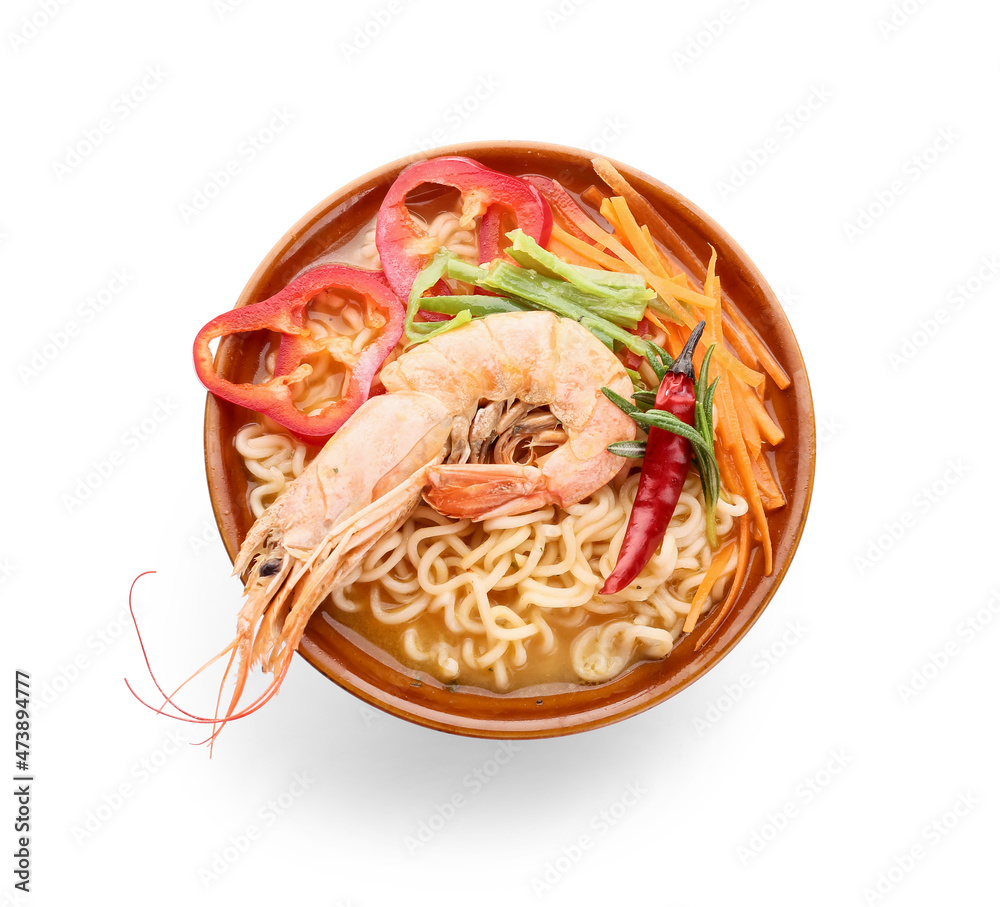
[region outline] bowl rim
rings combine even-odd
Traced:
[[[739,611],[741,594],[727,619],[706,645],[711,654],[694,669],[681,674],[675,682],[648,697],[632,696],[580,712],[534,719],[472,719],[442,709],[423,707],[397,690],[387,690],[351,672],[347,666],[333,658],[305,634],[297,652],[319,672],[372,707],[422,726],[463,736],[496,739],[526,739],[569,735],[616,723],[668,700],[703,676],[731,652],[761,616],[786,575],[800,543],[810,507],[815,478],[815,412],[809,379],[799,344],[776,295],[746,252],[718,223],[688,199],[655,178],[623,162],[607,158],[630,183],[646,183],[679,208],[706,233],[726,244],[727,258],[749,275],[767,303],[767,309],[781,321],[783,349],[795,360],[795,397],[799,402],[799,463],[803,458],[809,466],[794,485],[805,484],[801,507],[789,518],[790,545],[770,576],[763,577],[765,587],[758,603],[731,633],[723,634],[725,623]],[[581,167],[603,156],[574,147],[540,142],[501,140],[453,144],[405,156],[368,171],[324,198],[287,230],[264,257],[246,283],[234,307],[247,305],[273,267],[313,225],[337,207],[358,199],[363,189],[414,162],[449,155],[474,156],[499,151],[547,156],[573,156]],[[207,480],[216,523],[231,561],[239,548],[233,515],[216,493],[215,483],[224,483],[223,446],[219,433],[221,409],[212,394],[206,394],[204,441]],[[612,685],[630,673],[630,669],[605,685]]]

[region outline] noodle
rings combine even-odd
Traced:
[[[615,677],[639,658],[664,658],[679,635],[692,598],[711,561],[712,551],[705,532],[701,484],[692,470],[663,543],[632,585],[609,597],[597,592],[615,565],[639,479],[638,471],[623,473],[588,499],[560,511],[551,506],[531,513],[479,522],[449,520],[426,505],[419,506],[401,528],[372,548],[349,588],[333,597],[333,609],[347,625],[364,625],[370,618],[384,627],[408,624],[396,645],[397,653],[444,682],[462,679],[504,691],[516,677],[520,686],[553,681],[601,682]],[[728,536],[747,507],[741,498],[719,502],[719,537]],[[712,591],[713,600],[721,594],[736,565],[733,557]]]

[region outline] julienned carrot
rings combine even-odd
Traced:
[[[694,291],[686,289],[652,272],[618,240],[595,223],[580,222],[579,226],[594,240],[616,254],[624,262],[646,279],[647,283],[666,301],[672,298],[704,308],[713,308],[717,306],[716,301]],[[685,313],[689,319],[697,323],[689,314]]]
[[[581,198],[593,206],[599,209],[602,203],[607,197],[596,186],[592,185],[581,193]]]
[[[624,198],[618,197],[613,197],[609,200],[619,223],[633,251],[646,267],[652,272],[665,279],[669,276],[658,258],[652,245],[648,245],[645,237],[635,219]]]
[[[679,263],[671,258],[669,254],[665,253],[660,246],[653,238],[650,233],[647,225],[643,224],[642,228],[653,246],[662,265],[669,275],[671,275],[671,280],[683,287],[690,288],[691,284],[688,276]]]
[[[748,344],[754,352],[763,368],[781,390],[788,387],[790,383],[790,378],[757,335],[755,331],[731,301],[724,298],[722,302],[726,314],[738,325],[744,329],[744,335]]]
[[[625,235],[617,214],[611,203],[611,198],[604,198],[600,206],[600,213],[613,228],[616,238],[624,244],[630,251],[635,252]]]
[[[745,395],[737,389],[733,394],[733,400],[742,436],[752,459],[756,458],[761,453],[761,441],[757,426],[746,403]]]
[[[713,296],[698,293],[688,288],[686,278],[678,283],[651,270],[618,239],[604,230],[593,220],[581,217],[574,224],[602,248],[617,255],[622,262],[644,278],[665,302],[671,299],[692,304],[706,310],[721,308],[721,290]],[[746,384],[757,387],[763,383],[764,375],[748,367],[719,343],[716,352],[716,360]],[[583,241],[560,230],[553,225],[553,235],[559,241],[594,260],[594,250],[589,249]],[[613,216],[619,229],[623,231],[612,202],[599,193],[593,186],[581,196],[593,204],[594,198],[588,198],[588,193],[601,199],[601,206],[604,213]],[[674,306],[673,311],[679,321],[692,330],[698,320],[680,304]],[[625,209],[631,213],[626,204]]]
[[[631,273],[631,269],[620,260],[604,252],[597,246],[581,240],[565,231],[556,224],[553,224],[551,237],[593,263],[607,270]]]
[[[720,474],[725,488],[735,491],[739,488],[739,479],[736,472],[735,463],[732,456],[726,448],[716,450],[716,455],[720,470]],[[720,422],[720,438],[721,436],[721,427],[723,423]]]
[[[773,420],[756,394],[750,393],[745,395],[746,402],[762,435],[772,446],[776,446],[784,440],[784,434],[781,428]]]
[[[626,199],[633,211],[656,236],[698,280],[704,280],[706,270],[701,261],[658,211],[639,193],[631,185],[610,162],[602,158],[598,158],[593,161],[595,171],[613,191]],[[729,299],[724,296],[722,301],[726,312],[744,331],[750,346],[766,372],[780,389],[786,389],[790,383],[789,377]],[[747,381],[747,383],[757,386],[757,382]],[[594,190],[599,199],[604,197]]]
[[[752,466],[754,477],[759,489],[765,510],[777,509],[785,504],[785,498],[774,478],[765,453],[761,451],[757,456],[752,458]]]
[[[757,367],[758,361],[742,332],[735,325],[727,314],[723,319],[723,324],[724,336],[733,348],[739,358],[746,364],[751,367]]]
[[[730,385],[730,374],[722,373],[717,392],[721,397],[721,404],[719,408],[720,420],[727,426],[728,444],[733,455],[737,472],[740,477],[743,491],[746,496],[763,545],[765,562],[765,573],[769,575],[773,568],[772,549],[766,516],[754,476],[752,464],[743,439],[740,434],[732,391]]]
[[[714,556],[702,582],[699,584],[683,626],[683,632],[688,633],[694,628],[705,602],[713,587],[724,570],[728,565],[735,547],[735,542],[731,542]]]
[[[732,374],[720,371],[717,392],[720,440],[731,455],[738,481],[728,486],[732,491],[739,491],[746,497],[764,548],[766,573],[770,574],[772,567],[772,550],[764,506],[760,496],[746,439],[743,433],[735,394],[741,391]],[[708,342],[721,346],[723,338],[722,306],[708,313]],[[716,253],[713,247],[706,272],[705,293],[721,299],[721,287],[719,279],[715,274]],[[714,376],[716,369],[714,357],[710,375]],[[756,444],[758,454],[760,449],[758,436]],[[747,416],[748,425],[753,421]],[[723,466],[720,459],[720,473]]]
[[[705,270],[704,266],[688,245],[673,228],[640,193],[638,193],[613,165],[605,159],[599,157],[593,161],[594,170],[608,186],[617,194],[626,198],[635,215],[641,219],[661,242],[676,255],[681,262],[699,281],[703,280]]]
[[[750,519],[748,514],[738,519],[740,524],[739,533],[737,563],[726,599],[716,613],[711,622],[702,633],[695,645],[695,651],[698,651],[707,640],[712,637],[727,615],[740,592],[749,562],[750,546]]]
[[[651,234],[647,225],[643,223],[640,228],[646,242],[653,251],[655,256],[658,261],[660,266],[667,276],[684,286],[687,286],[687,281],[684,275],[680,274],[681,280],[676,280],[679,270],[676,264],[669,259],[657,245]]]
[[[547,245],[547,249],[562,260],[572,264],[587,267],[592,267],[595,263],[593,258],[589,258],[577,252],[557,239],[552,235]]]

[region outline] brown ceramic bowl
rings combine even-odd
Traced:
[[[351,633],[340,633],[318,615],[310,623],[298,650],[308,662],[339,685],[377,708],[427,727],[477,737],[518,738],[558,736],[603,726],[629,717],[669,698],[717,664],[743,637],[775,593],[794,555],[807,515],[813,483],[815,444],[813,407],[807,375],[795,337],[774,294],[746,254],[721,227],[675,191],[627,165],[615,163],[621,173],[664,216],[700,261],[684,261],[693,273],[705,267],[711,243],[718,252],[717,270],[724,290],[761,335],[792,378],[791,387],[773,400],[787,437],[773,457],[788,503],[769,515],[774,552],[774,571],[765,577],[757,551],[736,604],[718,630],[695,652],[695,643],[711,616],[704,617],[693,633],[680,639],[666,660],[640,663],[613,681],[595,685],[564,685],[540,692],[499,694],[469,687],[453,689],[400,664]],[[242,306],[267,298],[285,286],[298,272],[349,239],[373,217],[387,188],[405,166],[422,157],[456,154],[469,156],[495,169],[521,175],[534,173],[554,177],[575,193],[598,181],[593,172],[590,154],[579,149],[536,143],[506,141],[451,146],[382,166],[334,193],[301,219],[276,245],[251,277],[236,305]],[[206,410],[205,441],[208,482],[218,527],[232,558],[253,521],[247,503],[247,479],[231,438],[250,419],[246,411],[209,396]],[[230,338],[219,349],[217,368],[232,380],[250,380],[261,349],[251,338]]]

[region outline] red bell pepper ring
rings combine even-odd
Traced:
[[[581,222],[588,222],[592,219],[585,213],[566,189],[559,183],[546,177],[530,175],[523,178],[537,189],[563,221],[568,232],[591,245],[595,244],[592,238],[577,225]]]
[[[225,312],[205,325],[197,335],[194,345],[194,362],[199,379],[213,395],[266,416],[310,443],[324,443],[370,395],[372,382],[382,364],[395,347],[403,331],[405,308],[378,272],[360,270],[342,265],[325,265],[303,273],[277,294],[264,301]],[[349,354],[349,344],[336,344],[334,339],[313,337],[306,325],[308,306],[317,294],[328,289],[345,290],[365,298],[367,322],[375,310],[384,320],[378,336],[358,354]],[[274,376],[259,384],[230,382],[216,373],[209,343],[216,338],[259,330],[276,331],[282,335],[276,360]],[[304,413],[295,406],[292,386],[306,379],[313,370],[305,358],[323,350],[341,360],[347,373],[340,398],[316,413]]]
[[[426,182],[458,188],[463,198],[462,221],[469,224],[475,216],[482,216],[479,234],[479,263],[490,262],[501,256],[500,220],[503,208],[511,213],[522,230],[544,246],[551,232],[551,210],[536,188],[517,177],[496,171],[468,158],[449,156],[418,162],[404,169],[391,186],[380,207],[376,227],[376,245],[387,280],[400,299],[407,299],[414,280],[438,249],[438,244],[411,216],[406,205],[407,194]]]

